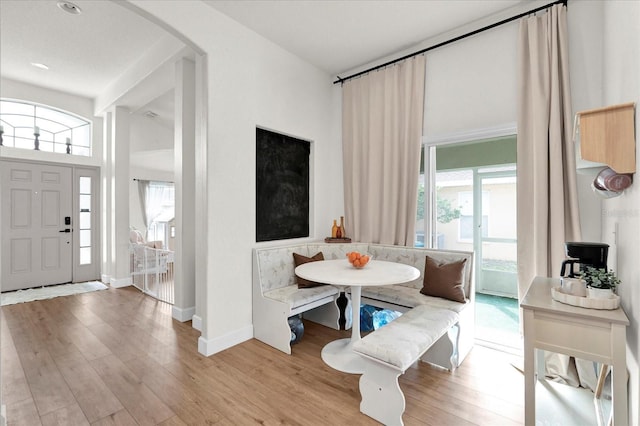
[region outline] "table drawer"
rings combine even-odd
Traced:
[[[534,316],[535,328],[535,347],[582,358],[591,359],[603,362],[612,358],[611,330],[608,324],[582,319],[574,319],[566,316],[562,317],[536,312]]]

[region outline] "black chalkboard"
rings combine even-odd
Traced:
[[[256,242],[305,237],[309,237],[309,182],[310,142],[258,128],[256,134]]]

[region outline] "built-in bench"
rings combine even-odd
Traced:
[[[405,398],[398,382],[398,377],[422,357],[436,342],[442,339],[450,345],[449,354],[453,353],[455,342],[450,340],[448,331],[459,323],[459,316],[456,312],[445,309],[435,309],[427,305],[420,305],[407,312],[392,322],[366,336],[354,344],[354,351],[362,356],[365,363],[365,370],[359,381],[361,398],[360,411],[365,414],[386,425],[402,425],[402,415],[405,409]],[[448,364],[451,371],[455,368],[455,360],[451,357],[446,361],[442,359],[441,364]]]
[[[449,369],[452,356],[457,367],[472,348],[474,339],[474,304],[473,253],[469,252],[418,248],[376,244],[355,243],[343,244],[313,242],[294,245],[254,249],[253,284],[253,315],[254,337],[286,353],[291,353],[290,340],[291,334],[287,319],[294,314],[302,314],[304,318],[339,330],[340,311],[337,302],[341,288],[327,286],[299,289],[296,284],[294,269],[293,252],[310,257],[321,251],[325,259],[343,259],[349,251],[367,252],[373,255],[374,259],[397,262],[412,265],[420,271],[420,277],[414,281],[402,284],[376,287],[363,287],[361,303],[394,310],[403,313],[417,306],[425,305],[433,309],[442,309],[452,311],[458,315],[457,327],[449,327],[447,334],[434,343],[422,359]],[[423,285],[426,255],[438,262],[446,263],[465,260],[462,286],[465,296],[464,303],[419,293]],[[453,351],[449,342],[454,342]]]

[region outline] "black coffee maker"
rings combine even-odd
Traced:
[[[567,259],[563,261],[560,274],[563,277],[574,277],[584,270],[585,266],[591,266],[599,269],[603,268],[607,271],[607,258],[609,245],[602,243],[576,242],[565,242],[565,248]],[[578,272],[575,271],[575,265],[579,266]]]

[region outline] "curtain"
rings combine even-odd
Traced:
[[[518,198],[517,202],[518,240],[518,287],[520,300],[524,296],[534,276],[558,277],[562,261],[565,257],[565,241],[580,241],[581,237],[578,204],[574,145],[572,141],[572,114],[570,93],[566,7],[556,4],[542,15],[521,19],[519,31],[519,65],[517,159]],[[595,383],[593,365],[558,354],[546,354],[548,376],[574,386],[582,385],[588,387]]]
[[[420,55],[381,70],[371,72],[361,77],[347,81],[343,86],[343,161],[345,214],[348,231],[354,241],[414,246],[418,182],[424,102],[425,56]]]
[[[149,181],[145,180],[140,180],[139,178],[138,183],[138,193],[140,201],[142,213],[143,222],[145,226],[145,241],[148,240],[148,231],[150,220],[147,213],[146,202],[146,197],[147,189],[149,186]]]
[[[173,184],[169,183],[144,180],[138,180],[138,189],[145,228],[146,228],[145,239],[149,241],[149,230],[155,219],[164,212],[167,206],[173,205],[173,201],[174,193]]]

